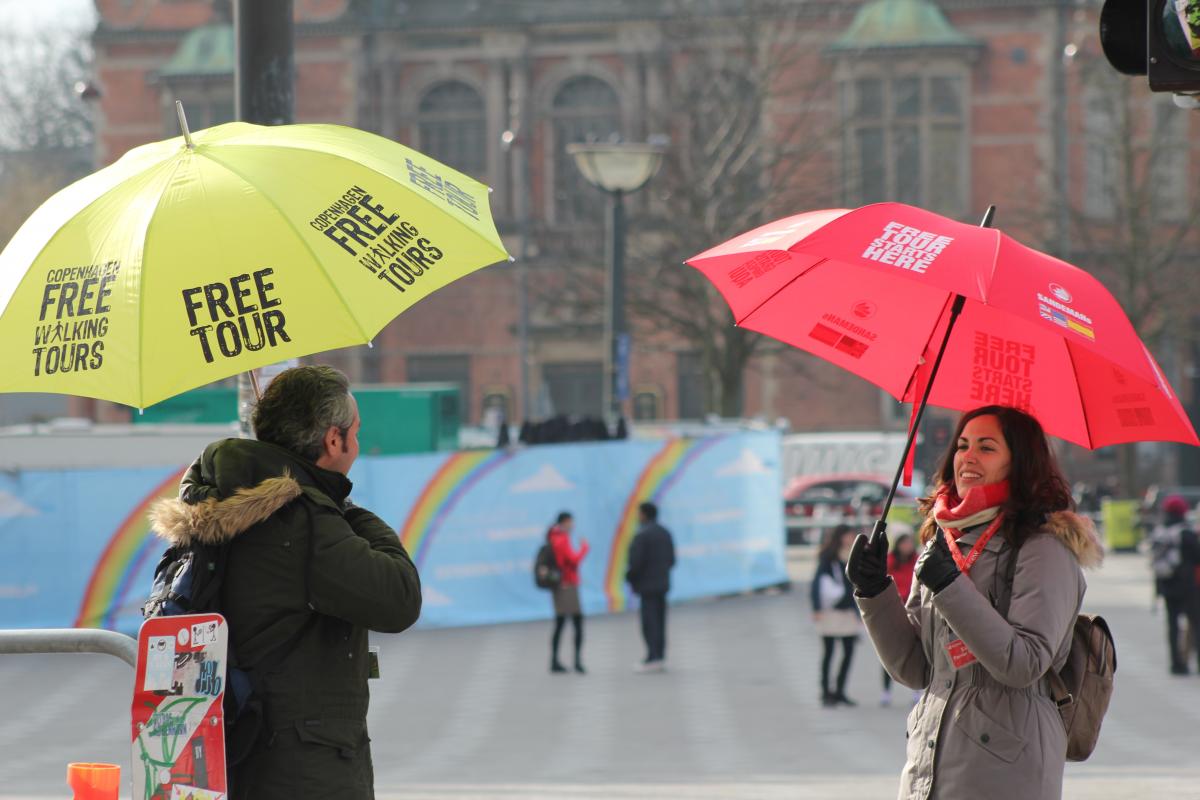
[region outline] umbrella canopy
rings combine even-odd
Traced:
[[[133,149],[115,163],[55,194],[25,222],[0,257],[0,391],[66,393],[105,399],[140,407],[221,378],[292,357],[369,342],[390,320],[431,292],[477,269],[508,257],[490,215],[487,187],[398,143],[352,128],[329,125],[259,126],[237,122]]]
[[[1097,279],[1076,267],[1023,245],[997,230],[963,224],[915,207],[883,202],[855,210],[824,210],[788,217],[739,236],[688,260],[714,284],[731,308],[738,324],[813,353],[872,382],[899,400],[918,403],[926,390],[958,297],[964,300],[928,398],[931,404],[959,411],[991,404],[1014,406],[1032,413],[1051,434],[1088,448],[1138,441],[1162,440],[1198,444],[1196,433],[1173,390],[1118,303]]]

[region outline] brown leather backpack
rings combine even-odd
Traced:
[[[1068,657],[1061,671],[1050,670],[1047,674],[1055,702],[1062,718],[1068,739],[1066,758],[1070,761],[1085,761],[1095,749],[1100,732],[1102,721],[1111,700],[1117,663],[1114,640],[1106,620],[1098,615],[1079,614],[1075,620]],[[1007,565],[1006,574],[1010,597],[1017,556],[1014,549]],[[1007,602],[998,611],[1007,619]]]
[[[1081,614],[1076,617],[1068,658],[1062,669],[1048,673],[1053,695],[1066,729],[1068,740],[1067,761],[1084,761],[1092,754],[1099,736],[1102,720],[1108,708],[1113,690],[1116,661],[1115,644],[1107,622],[1101,616]]]

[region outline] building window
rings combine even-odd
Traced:
[[[418,146],[421,152],[463,173],[478,178],[485,177],[487,168],[486,133],[486,114],[483,99],[475,89],[460,81],[450,81],[436,84],[423,95],[418,107]]]
[[[604,373],[602,362],[547,363],[542,366],[543,380],[548,389],[554,413],[578,417],[598,417],[603,415],[602,400]]]
[[[587,183],[565,149],[569,143],[607,140],[621,131],[618,96],[606,82],[592,76],[581,76],[567,80],[554,96],[551,112],[554,144],[553,180],[554,184],[554,217],[559,222],[582,221],[600,223],[604,220],[604,199],[602,193]]]
[[[707,411],[706,394],[706,384],[701,355],[694,352],[686,352],[677,354],[677,373],[678,417],[682,419],[702,419]]]
[[[958,76],[925,74],[921,75],[863,76],[842,83],[841,102],[845,126],[843,149],[846,201],[850,206],[890,200],[921,206],[953,217],[964,212],[967,189],[967,160],[964,79]]]
[[[471,423],[471,408],[470,357],[466,355],[413,355],[406,358],[407,381],[411,383],[447,383],[456,385],[459,390],[459,420],[466,425]]]
[[[633,419],[637,421],[650,421],[659,419],[661,414],[660,409],[661,403],[659,390],[654,389],[638,391],[633,398]]]

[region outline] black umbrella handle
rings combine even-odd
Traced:
[[[951,313],[943,339],[941,343],[909,432],[902,455],[879,518],[876,522],[871,535],[872,542],[880,532],[886,534],[887,518],[910,451],[913,447],[935,378],[941,363],[956,321],[963,309],[966,297],[956,294],[951,309]],[[980,227],[991,227],[996,208],[993,204],[986,211]]]

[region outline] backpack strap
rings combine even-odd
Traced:
[[[1020,545],[1014,546],[1008,546],[1010,555],[1004,569],[1004,584],[1008,587],[1008,592],[1002,595],[997,604],[996,609],[1006,621],[1011,602],[1016,568],[1020,549]],[[1051,698],[1057,706],[1062,707],[1074,701],[1073,697],[1056,670],[1051,667],[1043,677],[1047,678],[1051,689]]]

